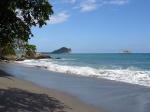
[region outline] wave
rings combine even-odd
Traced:
[[[77,59],[67,58],[59,58],[61,59],[56,59],[56,60],[69,61],[75,61]]]
[[[111,80],[120,81],[129,83],[142,85],[146,86],[150,86],[150,71],[144,71],[133,68],[135,67],[130,67],[127,69],[114,69],[116,70],[110,69],[106,69],[100,68],[98,69],[86,66],[77,66],[61,65],[53,63],[53,61],[49,59],[44,59],[40,60],[28,60],[17,62],[20,63],[28,65],[33,66],[44,68],[46,68],[48,70],[55,72],[70,74],[80,75],[84,76],[100,78],[103,78]]]

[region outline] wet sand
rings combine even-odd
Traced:
[[[18,79],[0,70],[0,112],[103,112],[89,105],[85,104],[77,99],[77,98],[61,92],[55,91],[57,90],[43,88],[31,83],[31,82],[26,81]]]

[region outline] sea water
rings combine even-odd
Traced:
[[[104,78],[117,81],[125,82],[133,84],[137,84],[146,86],[150,86],[150,54],[147,53],[127,54],[104,53],[104,54],[97,53],[81,54],[51,54],[47,53],[47,55],[49,55],[53,57],[53,59],[49,59],[31,60],[26,60],[18,62],[21,63],[31,66],[42,67],[40,68],[46,69],[51,71],[75,75],[80,75],[89,77]]]

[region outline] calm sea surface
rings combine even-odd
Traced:
[[[63,59],[57,60],[56,59],[56,63],[63,65],[82,66],[87,66],[92,67],[97,69],[101,68],[106,69],[133,69],[146,70],[150,70],[150,54],[146,53],[148,54],[116,54],[107,53],[105,54],[65,54],[48,54],[51,55],[53,57],[59,57]]]

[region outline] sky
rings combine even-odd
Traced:
[[[150,0],[49,0],[53,7],[54,13],[47,22],[47,25],[41,28],[36,27],[31,29],[34,35],[31,39],[29,43],[37,45],[38,51],[46,52],[50,52],[61,47],[67,47],[71,48],[73,53],[117,53],[127,49],[133,52],[138,53],[142,52],[150,53]]]

